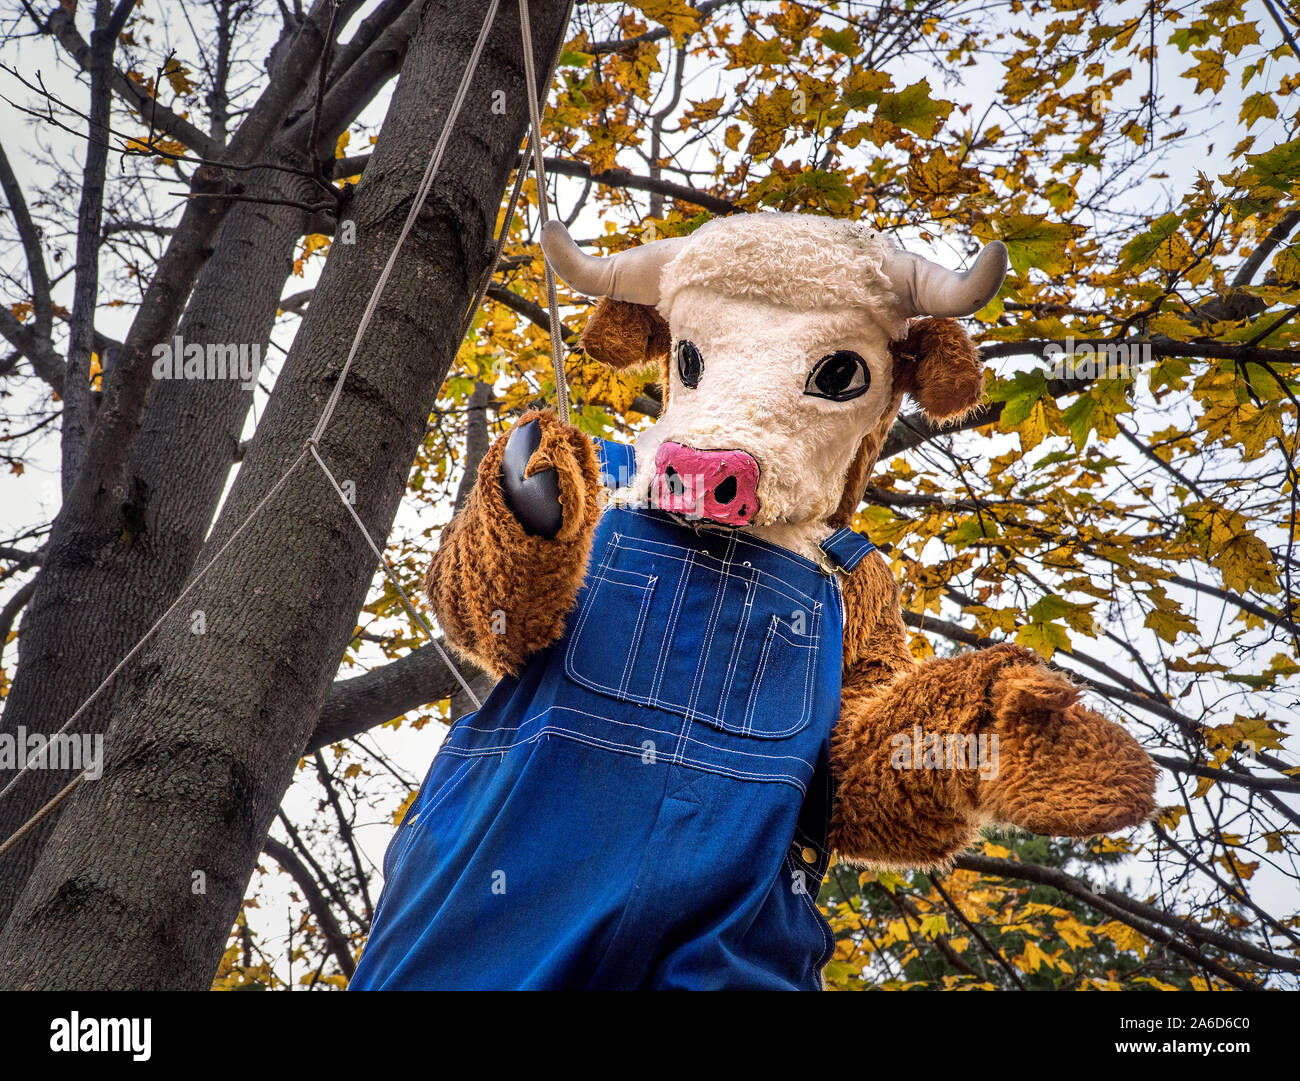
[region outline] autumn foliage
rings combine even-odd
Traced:
[[[1000,296],[968,322],[990,374],[984,406],[953,429],[935,430],[916,414],[899,418],[855,522],[889,557],[918,658],[998,641],[1017,641],[1086,685],[1091,703],[1124,723],[1163,768],[1158,819],[1123,836],[1076,843],[991,835],[944,874],[900,875],[833,867],[820,900],[839,938],[826,980],[832,988],[1212,988],[1295,985],[1300,971],[1300,761],[1293,744],[1300,656],[1297,465],[1300,318],[1300,25],[1282,3],[1073,0],[899,4],[627,0],[577,6],[544,113],[550,205],[592,253],[691,231],[717,214],[789,210],[863,219],[953,267],[995,238],[1007,243],[1012,268]],[[408,485],[412,514],[390,538],[389,556],[414,585],[486,440],[531,406],[554,401],[535,182],[530,173],[506,230],[503,254],[447,380]],[[353,952],[362,944],[379,870],[351,849],[350,823],[398,820],[414,793],[410,773],[349,741],[303,759],[298,780],[319,799],[296,840],[318,851],[336,918]],[[275,864],[264,861],[218,977],[218,987],[344,984],[315,914],[296,893],[289,937],[269,931],[259,909]],[[628,441],[657,414],[655,372],[615,371],[587,359],[576,345],[590,308],[583,297],[560,293],[575,423],[590,434]],[[340,675],[398,660],[422,642],[390,585],[378,577]],[[286,295],[308,289],[333,238],[313,232],[301,239]],[[429,735],[465,703],[445,701],[388,722]],[[338,141],[341,173],[360,174],[372,133],[361,125]],[[165,74],[172,92],[199,108],[198,76],[181,64]],[[34,319],[30,297],[6,304],[18,325]],[[157,143],[141,146],[159,174],[168,167]],[[286,301],[280,324],[292,327],[302,308]],[[10,468],[24,468],[19,443],[7,443]]]

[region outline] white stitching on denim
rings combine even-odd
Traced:
[[[564,657],[565,673],[577,684],[599,693],[606,693],[619,699],[680,714],[688,720],[686,732],[695,721],[703,721],[728,733],[753,736],[752,718],[761,681],[765,671],[772,638],[779,634],[774,627],[780,623],[779,614],[771,613],[776,625],[770,623],[755,678],[751,683],[747,706],[741,726],[733,726],[720,716],[666,699],[660,694],[639,694],[625,687],[621,690],[595,680],[578,671],[572,662],[579,635],[577,629]],[[805,666],[801,722],[782,732],[764,732],[758,738],[784,738],[795,734],[807,725],[809,704],[809,685],[815,665],[811,656]],[[781,632],[780,638],[793,649],[800,649],[816,655],[818,645],[815,634],[806,642],[796,642]],[[656,676],[656,688],[667,666],[666,659],[661,661]],[[661,646],[661,658],[666,644],[671,641],[671,635],[666,635]],[[815,626],[821,606],[813,604]],[[698,679],[699,665],[697,661],[697,683],[702,682]]]
[[[583,686],[621,696],[625,694],[641,700],[627,691],[624,685],[629,677],[629,667],[637,652],[658,577],[610,566],[614,554],[620,547],[617,533],[605,558],[588,584],[582,610],[565,653],[564,664],[566,673]],[[612,687],[577,673],[573,660],[588,620],[594,608],[599,582],[642,591],[642,598],[619,688]],[[607,576],[611,574],[620,574],[645,580],[643,584],[622,582]]]
[[[740,655],[743,648],[752,614],[754,593],[752,578],[746,582],[746,595],[736,636],[728,663],[728,669],[719,704],[718,723],[725,728],[727,724],[727,713],[731,703],[730,695],[735,675],[740,666]]]
[[[595,587],[599,583],[622,586],[631,589],[640,589],[644,593],[652,590],[652,580],[654,576],[637,574],[630,572],[602,566],[599,571],[588,580],[588,591],[584,603],[578,626],[574,628],[573,641],[578,639],[594,607],[594,598],[597,591]],[[639,583],[621,582],[609,577],[608,573],[630,574],[645,580]]]
[[[801,649],[809,654],[805,662],[804,691],[798,720],[792,727],[779,731],[765,731],[762,735],[771,738],[782,738],[792,736],[806,727],[811,718],[811,703],[809,699],[809,689],[819,645],[818,635],[821,604],[814,604],[812,609],[813,627],[805,642],[793,641],[782,629],[785,622],[776,612],[771,615],[765,637],[764,644],[751,688],[741,730],[742,734],[754,736],[754,717],[767,668],[773,640],[778,637],[792,649]]]
[[[775,636],[775,629],[779,621],[779,616],[773,612],[769,617],[767,628],[765,632],[764,642],[751,686],[747,707],[744,713],[740,730],[744,734],[750,734],[752,727],[752,717],[761,689],[772,642]]]
[[[563,706],[553,706],[530,720],[538,720],[545,715],[558,712],[571,713],[590,719],[622,727],[661,733],[667,735],[676,735],[678,731],[671,729],[662,729],[607,717],[573,707]],[[727,754],[770,761],[789,761],[798,762],[806,766],[810,765],[803,757],[793,754],[769,753],[737,749],[722,749],[708,741],[686,736],[687,741]],[[498,731],[503,729],[482,730],[485,731]],[[563,726],[554,726],[563,731]],[[641,749],[638,743],[635,748]]]
[[[730,535],[734,536],[738,542],[760,551],[765,551],[790,561],[803,568],[824,576],[826,572],[813,561],[791,550],[753,536],[734,530],[729,530]],[[664,520],[661,512],[652,513],[641,509],[626,507],[625,511],[659,522]],[[709,535],[720,539],[724,534],[721,529],[711,531],[707,525],[703,527]]]
[[[813,648],[805,668],[805,685],[802,711],[805,718],[810,719],[812,710],[812,689],[814,684],[816,664],[818,657],[817,650]],[[812,611],[812,624],[811,640],[814,645],[820,641],[821,604],[817,604]]]
[[[618,548],[618,534],[615,533],[602,561],[597,568],[595,574],[591,580],[584,583],[585,593],[583,601],[583,607],[574,630],[570,646],[578,639],[593,607],[594,581],[599,580],[608,566]]]
[[[850,527],[843,527],[819,543],[820,548],[829,556],[828,546],[834,542],[836,537],[846,533],[854,543],[853,550],[849,558],[859,560],[867,555],[876,547],[873,541],[865,535]]]
[[[831,580],[832,587],[831,592],[835,602],[836,614],[838,617],[841,629],[841,641],[844,622],[844,609],[842,588],[837,578]]]
[[[457,771],[444,783],[443,787],[435,792],[436,799],[433,803],[419,811],[409,824],[412,828],[434,811],[460,782],[469,771],[468,767],[471,763],[467,763],[461,769]]]
[[[574,659],[580,636],[580,627],[575,629],[564,655],[564,670],[567,676],[579,685],[598,692],[608,694],[624,700],[641,703],[648,706],[653,704],[653,698],[635,693],[621,684],[619,688],[612,687],[585,675],[577,670]],[[640,645],[650,601],[653,596],[657,576],[646,576],[649,580],[645,590],[633,640],[628,650],[628,659],[625,663],[624,680],[629,676],[628,667],[634,660]],[[594,589],[584,604],[582,623],[593,606],[589,603],[594,597]],[[631,574],[637,572],[621,572]]]
[[[536,733],[507,746],[476,751],[447,748],[441,752],[464,758],[479,758],[539,742],[543,736],[554,736],[612,752],[639,758],[644,752],[642,748],[605,740],[586,734],[548,725]],[[658,762],[680,765],[733,778],[760,782],[787,783],[806,795],[807,785],[796,776],[782,773],[760,773],[741,770],[718,763],[687,757],[681,754],[657,755]]]
[[[671,655],[671,645],[678,623],[687,585],[695,566],[694,552],[690,552],[680,573],[658,655],[652,675],[649,696],[649,701],[658,701],[658,697]]]
[[[701,558],[717,565],[719,573],[735,576],[735,559],[722,560],[708,552],[642,537],[622,537],[619,544],[623,549],[680,561],[699,562]],[[757,572],[757,584],[805,607],[811,607],[815,602],[814,598],[776,575],[757,568],[751,568]],[[684,557],[671,554],[674,552],[686,553]],[[743,543],[742,539],[737,535],[737,543]],[[765,547],[758,551],[768,551]]]
[[[635,447],[597,437],[592,437],[596,445],[598,462],[601,466],[602,480],[607,475],[612,483],[602,485],[612,491],[617,490],[619,477],[632,477],[635,473]],[[615,467],[619,465],[626,465],[626,472],[609,471],[606,466]],[[620,461],[615,463],[608,448],[614,448],[619,453]]]
[[[682,739],[690,740],[690,731],[697,719],[702,719],[702,715],[697,714],[694,708],[703,685],[702,672],[707,669],[708,658],[716,626],[715,620],[720,619],[726,596],[727,573],[724,568],[719,574],[712,604],[695,670],[691,696],[684,708],[686,724],[682,732]]]
[[[754,737],[758,691],[772,652],[771,631],[765,640],[759,662],[758,678],[751,681],[741,724],[728,723],[727,717],[738,658],[741,654],[753,610],[742,609],[741,622],[732,646],[718,708],[702,708],[700,701],[710,660],[710,652],[722,625],[719,594],[725,603],[727,587],[734,581],[747,586],[746,605],[753,606],[753,587],[760,587],[817,614],[822,605],[796,587],[747,563],[741,573],[733,554],[740,535],[730,534],[724,557],[659,540],[615,533],[593,580],[564,659],[564,671],[576,684],[618,699],[684,715],[688,722],[683,732],[688,738],[691,726],[699,720],[728,733]],[[631,691],[630,682],[642,649],[650,599],[644,595],[636,617],[633,640],[617,687],[578,671],[574,656],[595,605],[596,584],[603,581],[626,586],[609,575],[620,574],[657,584],[658,577],[613,566],[618,551],[641,554],[655,560],[673,559],[682,565],[656,659],[648,694]],[[669,672],[673,642],[691,575],[696,565],[719,575],[701,650],[685,705],[664,691],[664,681]],[[810,684],[816,669],[811,657],[806,662],[800,722],[783,731],[761,733],[759,738],[786,738],[806,727],[810,705]],[[783,632],[780,636],[789,647],[816,652],[817,629],[808,640],[796,641]],[[768,546],[745,544],[763,553]],[[662,525],[662,518],[645,515]],[[832,592],[839,587],[832,576]],[[815,618],[814,629],[821,623]]]
[[[642,600],[634,625],[632,637],[628,649],[623,672],[618,689],[620,695],[626,693],[633,666],[638,653],[646,622],[650,603],[653,597],[658,578],[650,575],[649,580],[644,589]]]
[[[773,762],[789,761],[796,762],[809,769],[815,769],[815,765],[798,755],[773,753],[718,747],[708,741],[682,735],[678,730],[657,728],[649,725],[624,721],[569,706],[555,705],[517,724],[483,728],[470,725],[458,726],[458,730],[484,735],[500,732],[518,732],[519,728],[559,713],[568,713],[618,727],[658,733],[667,736],[673,736],[732,757],[738,756]],[[502,754],[514,747],[517,743],[508,743],[482,749],[462,748],[445,743],[438,753],[459,756]],[[562,735],[584,735],[575,731],[547,721],[543,730]],[[661,760],[683,764],[699,763],[699,759],[687,759],[675,753],[671,755],[657,755]],[[629,749],[629,753],[643,754],[643,748],[638,744],[615,744]],[[747,771],[739,772],[746,776],[761,776]]]
[[[705,714],[696,711],[696,706],[705,683],[703,675],[707,668],[712,643],[720,623],[726,597],[726,587],[730,576],[724,559],[724,566],[719,575],[702,646],[694,675],[694,683],[691,695],[686,707],[687,722],[693,723],[697,719],[703,719]]]
[[[806,889],[800,892],[805,906],[811,911],[821,936],[823,944],[822,955],[833,954],[834,938],[829,932],[829,925]],[[793,872],[802,872],[801,868],[796,867],[791,854],[787,852],[785,863]],[[827,962],[831,958],[827,957]]]

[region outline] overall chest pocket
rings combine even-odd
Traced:
[[[582,686],[620,700],[666,710],[726,732],[757,738],[778,739],[795,735],[811,721],[823,606],[800,590],[744,562],[723,561],[697,549],[615,534],[588,578],[565,653],[565,674]]]
[[[586,673],[592,687],[618,697],[626,696],[658,581],[659,576],[614,566],[607,559],[587,582],[585,598],[581,606],[566,659],[566,666],[578,667]]]

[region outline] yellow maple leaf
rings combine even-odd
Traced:
[[[679,43],[689,34],[699,29],[702,16],[700,11],[681,0],[629,0],[630,6],[642,12],[649,20],[667,28],[674,40]]]
[[[1057,935],[1070,947],[1076,949],[1086,949],[1092,945],[1090,929],[1074,917],[1070,916],[1054,922],[1054,929]]]
[[[163,73],[176,95],[183,96],[193,93],[196,88],[193,82],[189,79],[190,69],[173,60],[167,66]]]

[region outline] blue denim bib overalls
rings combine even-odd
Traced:
[[[842,604],[836,576],[799,555],[736,531],[692,528],[655,511],[610,507],[600,517],[587,575],[561,639],[532,659],[518,678],[503,678],[480,709],[454,723],[384,859],[385,886],[351,988],[816,988],[835,942],[815,902],[828,860],[829,736],[841,708]],[[846,528],[824,542],[828,557],[847,572],[874,548],[869,541]],[[631,448],[600,441],[605,475],[631,475]]]

